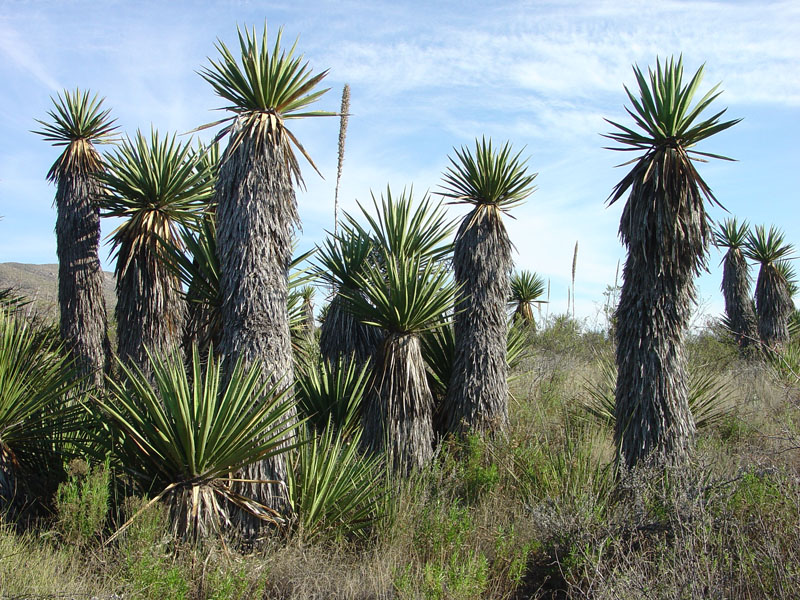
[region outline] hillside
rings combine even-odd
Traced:
[[[40,264],[42,265],[8,262],[0,264],[0,289],[11,288],[20,294],[34,301],[34,307],[41,315],[55,319],[57,315],[58,275],[58,264]],[[108,314],[112,316],[116,301],[114,277],[112,273],[105,272],[104,293]]]

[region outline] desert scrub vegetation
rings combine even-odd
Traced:
[[[725,393],[716,399],[725,414],[699,430],[693,464],[681,469],[638,468],[632,472],[614,472],[613,425],[586,411],[592,387],[604,384],[602,356],[610,357],[611,343],[598,344],[592,354],[576,355],[559,349],[597,342],[598,336],[556,320],[530,337],[525,358],[512,375],[508,428],[502,436],[451,438],[439,444],[429,465],[404,478],[377,464],[358,461],[357,443],[347,446],[347,430],[326,429],[319,439],[286,455],[291,475],[288,495],[296,505],[299,522],[275,530],[254,546],[210,536],[199,547],[175,534],[168,504],[149,504],[138,494],[124,496],[131,482],[111,466],[70,463],[71,471],[51,500],[52,513],[41,512],[29,523],[5,524],[0,532],[4,560],[0,564],[3,595],[116,594],[129,598],[716,598],[793,597],[800,580],[800,414],[797,389],[765,362],[740,361],[736,344],[709,331],[689,339],[690,355],[711,370]],[[341,485],[347,476],[363,482],[358,498]],[[107,541],[133,514],[140,514],[116,540]],[[561,336],[560,344],[537,344],[538,335]],[[324,491],[326,469],[343,475]],[[731,355],[720,361],[717,344],[731,344]],[[107,506],[104,518],[97,517],[100,506]],[[347,516],[336,512],[352,505]]]
[[[115,131],[98,101],[77,90],[58,99],[44,139],[86,150],[94,168],[79,173],[97,193],[58,203],[127,219],[116,231],[118,357],[111,361],[103,322],[89,344],[67,334],[78,317],[64,310],[59,331],[28,320],[15,300],[0,296],[0,597],[245,598],[708,598],[792,597],[798,587],[800,435],[797,329],[789,304],[796,287],[782,237],[738,229],[720,246],[740,245],[767,270],[756,284],[757,350],[742,352],[744,329],[727,322],[689,330],[694,275],[705,263],[712,230],[703,202],[714,200],[692,161],[694,144],[736,123],[694,119],[717,97],[715,88],[691,107],[702,69],[684,86],[680,58],[644,72],[634,67],[640,97],[629,111],[643,134],[611,121],[619,148],[643,152],[609,198],[611,204],[628,194],[621,232],[629,253],[622,280],[606,298],[611,327],[592,330],[575,318],[576,243],[572,269],[571,312],[540,316],[545,281],[527,270],[513,274],[513,247],[502,221],[533,192],[534,174],[511,144],[482,139],[457,150],[436,194],[386,188],[356,214],[336,211],[334,232],[311,252],[293,257],[299,221],[294,186],[302,183],[300,156],[317,169],[287,124],[298,118],[334,115],[315,108],[327,70],[314,74],[295,48],[281,49],[281,31],[270,44],[265,31],[239,30],[236,53],[219,40],[218,57],[198,72],[226,104],[226,119],[197,128],[223,127],[209,146],[141,132],[101,156],[90,146]],[[309,284],[329,293],[316,328]],[[458,226],[436,195],[471,210]],[[343,160],[346,102],[342,102],[339,167]],[[746,297],[747,275],[741,273],[738,288]]]

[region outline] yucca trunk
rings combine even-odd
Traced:
[[[331,364],[335,364],[342,357],[353,357],[357,365],[363,365],[372,359],[383,337],[381,330],[374,326],[362,323],[348,308],[346,299],[338,292],[331,301],[324,320],[320,328],[319,348],[321,356]]]
[[[74,174],[66,173],[59,176],[56,197],[57,212],[56,233],[59,264],[58,293],[60,312],[60,334],[73,359],[79,375],[87,376],[94,386],[102,388],[104,372],[108,370],[110,354],[105,301],[103,291],[103,274],[98,255],[100,232],[99,208],[97,204],[99,185],[90,174],[82,173]]]
[[[255,135],[246,135],[230,155],[223,158],[216,189],[217,203],[217,249],[220,262],[223,330],[220,350],[232,363],[241,358],[245,367],[259,362],[272,384],[281,381],[286,388],[293,386],[293,368],[288,310],[288,269],[291,258],[293,228],[298,219],[295,194],[280,146],[267,143],[259,144]],[[286,465],[283,456],[277,455],[245,468],[242,478],[261,481],[286,482]],[[287,505],[284,490],[280,483],[256,484],[243,484],[242,494],[276,510],[282,510]],[[241,511],[237,514],[246,535],[256,534],[262,524],[254,517]],[[297,417],[293,409],[288,418],[293,422]]]
[[[376,360],[372,390],[367,399],[364,412],[364,436],[362,442],[366,449],[379,453],[385,452],[390,463],[397,472],[406,474],[427,464],[433,456],[433,429],[432,424],[433,400],[429,386],[419,338],[416,334],[400,333],[391,333],[386,336]]]
[[[522,323],[534,331],[536,330],[536,325],[531,304],[527,302],[519,302],[514,312],[513,318],[517,321]]]
[[[784,279],[772,263],[766,263],[760,269],[755,294],[758,316],[758,333],[761,341],[767,348],[778,349],[790,340],[788,326],[790,317],[794,308],[790,293]]]
[[[623,283],[617,313],[617,344],[616,357],[618,372],[615,397],[615,438],[621,459],[629,469],[646,458],[660,464],[684,464],[688,458],[695,430],[688,403],[684,339],[695,297],[694,277],[703,263],[709,236],[709,227],[702,197],[694,184],[677,176],[669,181],[669,189],[656,187],[663,176],[662,164],[677,164],[682,158],[674,156],[651,158],[656,173],[647,181],[636,179],[621,218],[620,236],[628,251],[623,273]],[[655,151],[678,154],[680,150],[668,148]]]
[[[201,540],[211,539],[231,524],[230,519],[230,503],[215,492],[213,484],[182,485],[168,495],[167,501],[173,533],[182,540],[195,543]]]
[[[453,433],[462,434],[472,430],[484,432],[502,430],[508,422],[507,346],[508,326],[506,312],[506,303],[509,293],[509,278],[511,267],[510,242],[502,222],[492,223],[488,217],[472,222],[475,211],[465,218],[454,247],[455,282],[460,287],[454,323],[455,353],[450,383],[444,403],[443,421],[447,430]]]
[[[123,249],[119,256],[130,256],[130,263],[118,266],[116,315],[117,319],[118,354],[122,361],[134,364],[146,374],[152,372],[147,353],[148,349],[154,356],[165,356],[181,344],[186,306],[179,288],[179,279],[157,258],[152,250],[141,247],[137,251],[129,252]]]
[[[750,280],[748,276],[748,265],[745,257],[741,250],[731,248],[725,255],[723,270],[722,289],[725,301],[725,308],[732,332],[739,348],[743,351],[758,340],[757,325],[750,294]]]

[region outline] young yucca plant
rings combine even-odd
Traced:
[[[445,211],[441,204],[434,203],[429,194],[425,194],[420,201],[415,203],[413,197],[413,188],[409,190],[404,189],[399,195],[393,195],[388,185],[386,191],[376,198],[375,194],[371,193],[372,203],[375,210],[375,215],[359,204],[363,216],[368,224],[368,228],[363,227],[351,216],[345,213],[345,218],[350,226],[361,231],[362,235],[372,236],[375,245],[380,251],[376,256],[380,259],[382,251],[398,258],[418,256],[427,261],[436,261],[446,258],[453,249],[449,239],[454,227],[453,223],[447,219]]]
[[[464,203],[471,209],[462,222],[456,236],[453,261],[456,282],[461,288],[455,307],[455,352],[452,374],[444,407],[446,429],[451,433],[463,434],[471,430],[492,431],[505,429],[508,417],[507,325],[506,304],[509,294],[509,276],[512,266],[511,255],[512,245],[503,222],[503,216],[522,203],[536,188],[533,184],[536,174],[530,174],[520,153],[513,154],[510,142],[495,150],[491,140],[476,141],[474,150],[464,148],[455,150],[456,158],[450,158],[451,165],[444,174],[441,195],[455,203]]]
[[[619,449],[618,459],[630,468],[649,456],[658,464],[684,464],[689,458],[695,429],[687,400],[686,361],[683,345],[695,296],[694,278],[705,265],[711,229],[704,202],[717,203],[711,189],[696,170],[694,161],[722,157],[695,150],[696,144],[736,124],[738,120],[720,121],[725,109],[704,117],[703,113],[719,95],[716,85],[693,105],[704,72],[702,67],[685,83],[682,59],[670,59],[644,74],[638,66],[633,67],[638,90],[625,89],[632,107],[625,110],[634,122],[631,126],[608,121],[616,130],[604,135],[618,144],[611,150],[641,153],[627,164],[634,165],[610,193],[609,206],[629,194],[620,220],[620,237],[628,251],[617,313],[617,369],[615,446]]]
[[[717,247],[728,249],[723,259],[723,277],[721,287],[725,301],[725,307],[728,324],[736,342],[742,351],[758,340],[757,323],[751,299],[749,266],[744,253],[749,231],[749,224],[745,221],[740,225],[735,217],[726,220],[714,230],[714,242]]]
[[[753,232],[749,232],[744,251],[746,257],[761,264],[755,290],[755,294],[758,322],[758,331],[761,341],[767,348],[776,349],[785,344],[789,340],[788,324],[793,308],[790,286],[785,276],[785,268],[777,266],[790,256],[795,248],[784,241],[784,234],[774,227],[767,229],[763,226],[756,226]]]
[[[110,346],[108,338],[106,308],[103,293],[104,280],[99,258],[100,221],[98,201],[101,186],[95,177],[104,170],[103,161],[94,144],[112,143],[117,129],[108,109],[103,108],[103,99],[77,88],[74,92],[67,90],[53,98],[54,110],[48,111],[49,121],[36,120],[43,128],[35,132],[55,146],[65,148],[48,173],[48,179],[58,185],[55,200],[57,210],[56,233],[59,264],[58,290],[61,336],[75,361],[75,368],[97,386],[102,386],[104,370],[109,366]]]
[[[321,431],[327,427],[332,427],[341,431],[346,436],[351,436],[361,427],[362,407],[370,383],[371,371],[369,364],[360,365],[346,357],[340,357],[334,364],[324,360],[308,360],[297,371],[297,393],[298,407],[301,413],[306,416],[317,431]]]
[[[174,352],[164,357],[149,355],[151,377],[146,375],[138,366],[121,362],[122,381],[109,381],[111,397],[98,399],[99,406],[109,422],[122,433],[122,443],[115,449],[122,464],[147,492],[155,494],[153,501],[162,499],[169,505],[173,530],[185,539],[195,541],[216,533],[231,525],[230,507],[235,506],[259,520],[282,523],[283,519],[271,508],[234,490],[233,483],[247,477],[240,472],[246,466],[270,456],[287,452],[292,446],[286,444],[286,438],[299,426],[286,418],[295,406],[284,385],[268,384],[259,364],[246,369],[240,360],[232,365],[214,357],[212,349],[203,356],[194,345],[188,371],[180,354]]]
[[[26,498],[23,489],[34,489],[49,478],[41,476],[60,466],[69,448],[73,447],[85,423],[83,408],[69,399],[83,382],[73,369],[71,362],[53,330],[36,330],[25,320],[7,307],[0,307],[0,511],[12,508]],[[21,477],[23,485],[19,487]]]
[[[181,227],[178,245],[162,241],[162,258],[165,263],[179,279],[186,303],[187,313],[183,336],[183,345],[186,350],[196,343],[204,353],[211,347],[218,347],[222,333],[222,317],[221,312],[222,300],[219,287],[219,262],[217,256],[216,231],[215,219],[212,213],[206,212],[200,218],[196,227]]]
[[[165,244],[181,248],[182,242],[178,230],[179,226],[194,228],[213,193],[213,179],[201,167],[202,155],[193,150],[190,142],[180,143],[175,135],[162,137],[153,129],[148,140],[139,130],[134,139],[126,139],[118,149],[107,157],[109,168],[101,177],[106,191],[103,201],[104,215],[126,219],[111,235],[116,258],[118,355],[122,360],[132,362],[145,371],[149,368],[147,349],[157,354],[167,353],[181,342],[185,311],[178,278],[163,260]]]
[[[297,535],[307,542],[326,537],[343,537],[363,536],[371,525],[382,516],[383,502],[386,493],[385,474],[381,458],[377,456],[364,456],[359,451],[361,432],[355,431],[348,437],[343,430],[328,426],[318,434],[313,434],[311,430],[302,428],[300,436],[302,442],[297,450],[290,455],[287,485],[290,504],[296,519],[295,523]]]
[[[380,210],[387,212],[369,221],[382,229],[373,236],[386,242],[378,246],[379,260],[368,266],[359,278],[359,291],[342,289],[352,311],[364,322],[383,329],[386,333],[375,359],[372,390],[367,399],[364,416],[364,446],[375,451],[386,451],[389,462],[395,469],[406,473],[427,463],[433,453],[433,399],[428,383],[419,336],[422,331],[442,326],[441,315],[449,311],[455,291],[455,287],[445,266],[431,257],[441,255],[437,249],[443,236],[428,230],[389,225],[403,220],[416,221],[416,216],[431,210],[428,202],[423,202],[417,211],[408,209],[412,197],[403,195],[396,202],[389,192]],[[440,228],[442,221],[421,219],[420,224],[431,223]],[[413,254],[423,248],[428,248],[425,254]]]
[[[508,306],[513,312],[513,318],[535,330],[536,326],[532,305],[546,303],[542,298],[546,290],[546,283],[543,277],[534,272],[524,270],[513,273],[510,279],[510,294],[508,300]]]

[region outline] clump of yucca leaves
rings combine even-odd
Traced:
[[[38,483],[41,474],[54,472],[70,450],[77,451],[76,445],[86,422],[83,409],[72,397],[83,381],[75,372],[56,331],[48,328],[37,328],[16,312],[12,301],[10,306],[0,306],[0,510],[13,509],[27,498],[23,488],[18,486],[20,482]],[[20,477],[22,471],[29,476]]]
[[[204,356],[194,346],[188,370],[179,354],[174,353],[163,358],[149,354],[151,377],[136,366],[120,363],[122,381],[109,381],[110,397],[97,400],[103,415],[122,436],[116,452],[123,466],[139,483],[143,491],[154,494],[153,502],[163,498],[169,506],[173,531],[181,537],[195,541],[218,533],[231,525],[230,509],[234,506],[261,520],[282,523],[282,518],[270,508],[234,490],[232,484],[243,477],[230,475],[259,460],[286,452],[294,446],[285,441],[299,425],[295,422],[287,422],[286,416],[294,407],[294,402],[278,384],[269,385],[258,364],[246,369],[239,360],[232,365],[214,357],[213,348]],[[223,377],[223,365],[227,372]]]

